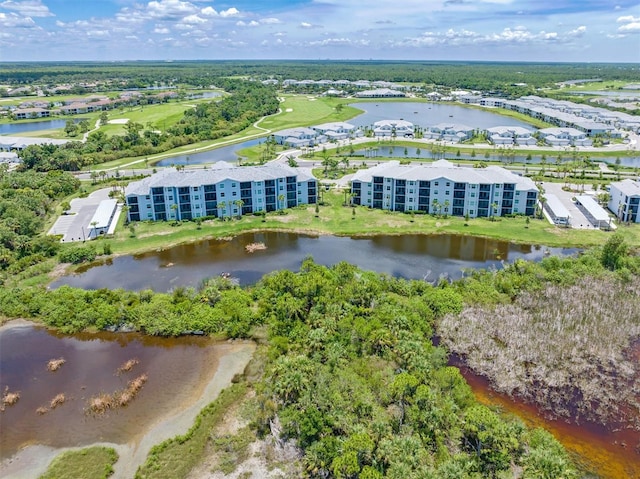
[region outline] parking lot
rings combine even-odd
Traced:
[[[593,194],[593,190],[591,185],[585,185],[584,193],[577,193],[569,191],[564,191],[562,188],[563,184],[559,183],[544,182],[542,185],[546,193],[552,194],[558,197],[558,198],[569,212],[571,216],[570,225],[572,228],[581,229],[593,229],[595,228],[576,205],[572,198],[578,195],[587,194]]]
[[[68,214],[60,216],[48,233],[50,235],[62,235],[62,242],[84,241],[89,238],[89,233],[90,223],[100,202],[109,198],[109,193],[112,188],[104,188],[91,193],[88,197],[73,199],[70,203],[72,207],[68,210]],[[116,215],[113,221],[115,223],[118,219]]]

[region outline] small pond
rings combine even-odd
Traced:
[[[405,278],[435,280],[442,276],[461,278],[463,269],[470,268],[501,267],[503,261],[512,261],[518,258],[540,260],[545,254],[566,255],[576,253],[576,249],[554,248],[510,243],[477,237],[456,235],[405,235],[360,237],[312,236],[282,232],[257,232],[244,234],[229,240],[207,240],[143,254],[112,258],[105,263],[81,268],[76,274],[60,278],[51,284],[52,288],[67,285],[88,289],[109,288],[123,288],[131,290],[152,289],[158,291],[167,291],[179,286],[198,287],[202,280],[226,272],[244,285],[254,283],[267,273],[283,269],[297,271],[305,258],[311,256],[318,263],[328,266],[345,260],[362,268]],[[267,249],[249,254],[244,246],[255,242],[265,243]]]
[[[27,444],[39,444],[55,447],[79,446],[99,442],[126,443],[136,439],[161,418],[194,403],[215,373],[219,359],[234,349],[234,345],[216,342],[205,337],[157,338],[134,333],[109,333],[65,335],[32,324],[0,329],[0,387],[20,392],[20,400],[1,413],[0,460],[9,457]],[[145,373],[148,379],[136,397],[125,407],[110,410],[103,415],[87,414],[88,399],[103,393],[112,394],[127,387],[128,382]],[[57,371],[49,371],[47,366],[50,359],[64,358],[66,362]],[[130,372],[119,372],[118,368],[131,359],[138,360]],[[50,403],[58,394],[64,394],[66,401],[52,410]],[[37,413],[38,408],[48,408],[47,412]]]
[[[20,122],[4,124],[0,124],[0,135],[19,136],[20,133],[64,128],[66,124],[67,119],[56,119],[52,120],[48,120],[29,122]],[[83,120],[83,118],[74,118],[73,120],[76,124]]]

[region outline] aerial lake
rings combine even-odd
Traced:
[[[309,256],[322,265],[332,265],[341,261],[347,261],[361,268],[405,278],[436,281],[441,277],[460,278],[464,269],[472,268],[501,267],[503,261],[512,261],[518,258],[538,260],[549,254],[558,255],[574,254],[578,250],[517,244],[470,236],[448,235],[408,235],[353,237],[340,237],[328,235],[313,236],[284,232],[257,232],[243,234],[228,240],[212,239],[137,255],[122,256],[81,268],[73,275],[62,277],[51,284],[52,288],[67,285],[86,289],[121,288],[132,290],[152,289],[156,291],[167,291],[179,286],[198,287],[202,280],[223,273],[228,273],[243,285],[256,283],[263,275],[281,269],[298,270],[303,260]],[[267,249],[249,254],[244,247],[252,243],[264,243]]]
[[[52,120],[46,120],[30,122],[20,122],[4,124],[0,124],[0,135],[17,136],[21,133],[45,130],[64,128],[66,124],[67,119],[54,119]],[[78,123],[84,119],[82,118],[73,118],[74,122]]]

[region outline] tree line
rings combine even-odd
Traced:
[[[598,78],[605,81],[616,80],[640,81],[640,73],[634,64],[568,63],[500,62],[434,61],[331,61],[307,60],[289,61],[285,60],[221,60],[217,61],[178,61],[170,63],[153,61],[120,63],[116,65],[97,62],[4,63],[0,75],[0,83],[19,85],[38,83],[53,84],[84,81],[103,81],[107,89],[142,88],[156,84],[181,85],[207,88],[214,84],[218,86],[222,78],[286,79],[337,80],[381,80],[395,82],[422,83],[489,91],[518,83],[526,83],[534,87],[549,86],[557,82],[589,78]]]
[[[7,275],[15,274],[48,258],[56,255],[60,246],[57,238],[44,235],[42,231],[47,217],[61,198],[74,193],[79,187],[79,181],[70,174],[59,171],[53,171],[48,173],[8,171],[6,167],[0,166],[0,283],[4,283]]]

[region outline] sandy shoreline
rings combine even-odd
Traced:
[[[172,411],[159,418],[140,436],[125,444],[98,442],[77,447],[57,448],[41,445],[31,445],[24,448],[14,455],[0,463],[0,477],[7,479],[32,479],[41,475],[56,456],[65,451],[81,449],[96,445],[115,448],[120,458],[114,466],[113,479],[131,479],[140,465],[144,463],[151,448],[164,440],[186,433],[193,424],[195,418],[202,409],[217,398],[221,391],[229,385],[236,374],[242,374],[252,356],[256,346],[251,341],[220,343],[218,347],[226,348],[219,358],[216,370],[210,377],[198,399],[179,411]],[[0,331],[18,327],[32,327],[34,323],[23,319],[11,321],[0,326]]]

